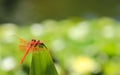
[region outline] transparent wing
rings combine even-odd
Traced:
[[[28,42],[27,41],[21,38],[19,38],[19,39],[21,43],[22,44],[26,44],[27,46]]]
[[[17,38],[18,38],[21,44],[27,44],[29,43],[25,40],[16,35],[13,35]]]
[[[22,51],[25,51],[27,47],[28,46],[23,45],[19,45],[19,49]]]

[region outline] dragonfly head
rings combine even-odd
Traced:
[[[32,39],[30,43],[31,46],[33,46],[36,41],[35,39]]]
[[[35,41],[37,40],[33,39],[30,41],[37,42]]]

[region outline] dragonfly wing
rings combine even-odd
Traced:
[[[18,38],[22,44],[27,44],[28,42],[20,37],[16,35],[13,35]]]
[[[27,47],[28,46],[23,45],[19,45],[19,49],[22,51],[25,51]]]
[[[27,44],[29,43],[25,40],[21,38],[19,38],[20,42],[23,44]]]
[[[37,46],[30,49],[33,49],[30,51],[35,52],[41,49]]]

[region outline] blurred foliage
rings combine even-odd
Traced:
[[[78,16],[85,18],[93,18],[106,16],[108,17],[112,17],[117,19],[120,20],[120,4],[120,0],[88,0],[57,0],[0,0],[0,23],[9,23],[9,22],[21,24],[28,24],[34,23],[45,20],[50,18],[58,20],[67,18],[72,17],[80,17]]]
[[[0,29],[0,74],[3,75],[27,75],[29,72],[30,63],[31,59],[31,53],[28,55],[23,65],[20,65],[20,61],[23,55],[23,52],[19,50],[18,46],[19,44],[19,40],[13,35],[16,35],[28,41],[29,41],[33,38],[38,39],[45,43],[51,52],[53,59],[54,57],[56,67],[59,73],[59,75],[120,75],[120,70],[119,72],[120,66],[120,23],[117,21],[111,18],[103,17],[103,18],[88,20],[82,20],[77,18],[75,19],[65,19],[60,21],[52,20],[47,20],[40,22],[42,23],[37,23],[24,26],[20,26],[15,24],[9,23],[1,24]]]

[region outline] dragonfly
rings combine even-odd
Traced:
[[[21,38],[19,38],[19,39],[22,44],[19,45],[20,50],[25,50],[25,53],[20,62],[21,65],[24,61],[26,57],[30,51],[34,52],[40,50],[40,48],[44,48],[48,49],[44,43],[43,43],[39,40],[32,39],[30,42],[28,42],[25,40]]]

